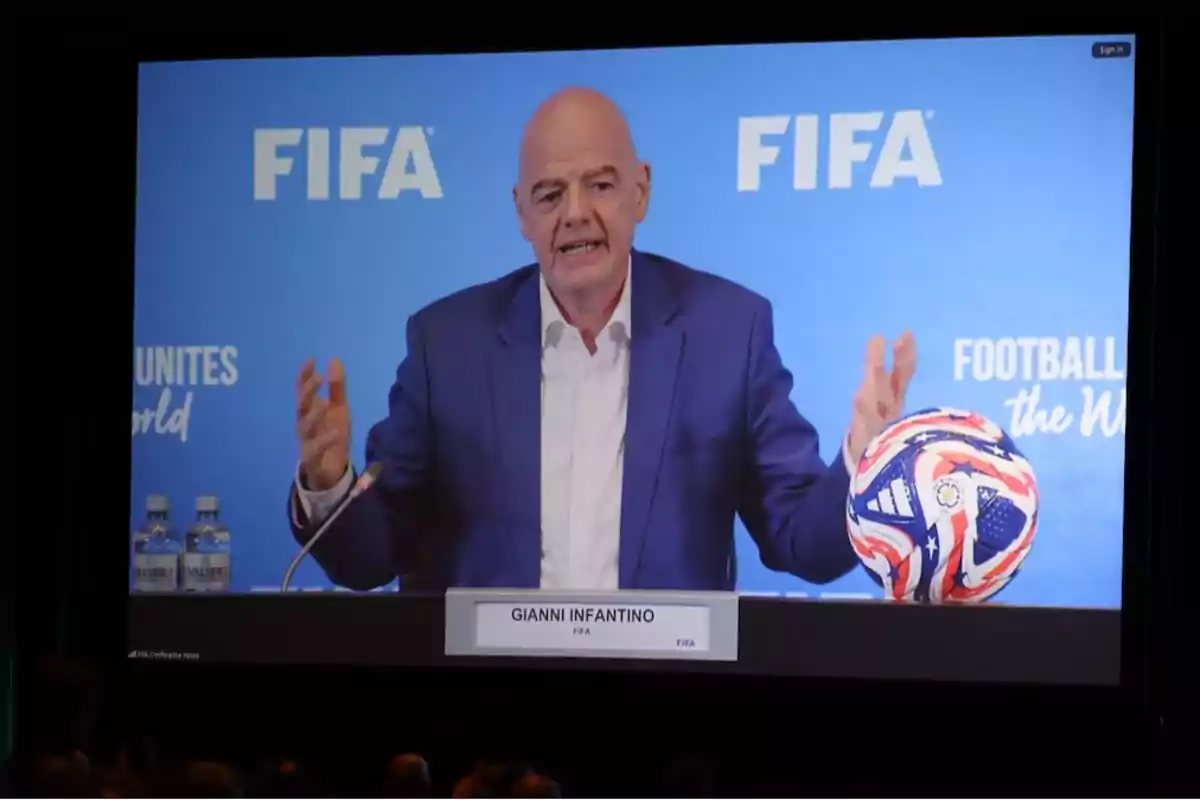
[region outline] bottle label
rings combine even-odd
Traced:
[[[227,591],[230,584],[230,574],[231,558],[229,553],[208,553],[191,552],[183,554],[184,590],[193,592],[216,591]]]
[[[178,586],[178,556],[173,554],[135,553],[133,558],[134,574],[134,592],[174,592]]]

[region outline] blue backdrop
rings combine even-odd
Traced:
[[[869,336],[914,331],[920,356],[907,407],[951,405],[983,413],[1012,433],[1037,472],[1042,498],[1041,528],[1024,570],[996,600],[1009,603],[1115,607],[1120,605],[1126,344],[1133,105],[1133,58],[1095,59],[1090,37],[699,48],[575,53],[160,63],[140,69],[136,267],[135,380],[131,526],[143,519],[147,494],[167,494],[178,525],[191,521],[196,495],[216,494],[233,536],[233,589],[276,588],[294,551],[284,504],[299,452],[294,436],[294,379],[306,356],[345,361],[359,467],[366,429],[384,414],[408,315],[432,300],[534,260],[518,229],[511,199],[520,129],[539,102],[565,85],[589,85],[609,94],[626,110],[641,156],[653,164],[653,203],[636,245],[739,281],[774,301],[778,348],[797,378],[792,400],[822,433],[825,459],[836,458]],[[766,570],[745,532],[738,529],[741,590],[878,597],[879,591],[862,569],[824,588]],[[426,144],[441,198],[410,190],[378,195],[400,129],[406,141]],[[740,173],[739,118],[785,116],[786,130],[760,139],[778,148],[773,163]],[[380,158],[354,200],[341,147],[355,136],[370,141],[361,154]],[[926,184],[902,175],[890,186],[872,186],[877,167],[922,157]],[[331,587],[315,563],[305,563],[294,580],[302,588]],[[892,153],[884,146],[891,126],[911,137]],[[401,151],[395,170],[420,168]],[[273,137],[286,142],[268,151],[254,146]],[[292,158],[288,172],[268,163],[270,158]],[[849,123],[858,151],[844,147]],[[807,167],[794,188],[797,156]]]

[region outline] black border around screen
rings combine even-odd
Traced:
[[[1102,22],[971,27],[921,26],[921,30],[868,30],[856,25],[810,26],[787,34],[792,41],[830,41],[911,38],[1080,34],[1132,30],[1136,36],[1135,143],[1129,327],[1129,418],[1126,445],[1125,546],[1122,611],[995,607],[972,609],[988,619],[949,616],[967,609],[928,607],[882,607],[876,604],[802,603],[747,598],[742,604],[754,610],[742,616],[742,648],[750,650],[736,665],[695,662],[491,658],[449,659],[436,650],[409,646],[401,659],[384,654],[420,632],[441,636],[441,598],[317,596],[295,597],[127,597],[127,649],[200,653],[200,663],[264,664],[462,666],[607,670],[626,667],[653,672],[694,672],[966,681],[1106,685],[1119,673],[1121,685],[1143,702],[1149,663],[1147,622],[1152,560],[1150,548],[1153,517],[1149,476],[1153,346],[1150,333],[1153,303],[1161,98],[1160,27],[1144,21],[1111,18]],[[361,36],[328,38],[320,31],[266,51],[260,37],[223,33],[198,47],[199,36],[135,37],[136,61],[200,58],[488,51],[563,47],[563,42],[433,43],[398,50],[394,39],[364,42]],[[920,662],[927,645],[961,654],[965,643],[985,638],[993,659],[956,655],[956,662]],[[761,635],[773,654],[759,663],[752,640]],[[338,646],[373,628],[375,641],[363,640],[350,648]],[[612,42],[572,43],[572,47],[612,47]],[[355,656],[369,647],[381,651],[365,660]],[[656,41],[629,42],[620,46],[654,46]],[[847,664],[849,652],[857,652],[863,660]],[[836,639],[834,654],[821,646]],[[750,37],[741,40],[767,43],[770,39]],[[109,477],[129,479],[127,470]],[[128,519],[128,500],[119,504]],[[132,278],[132,236],[128,246]],[[782,614],[801,616],[781,621]]]
[[[941,606],[862,602],[830,602],[752,597],[739,597],[739,656],[736,662],[629,659],[446,656],[444,651],[445,599],[439,595],[292,594],[286,595],[141,595],[130,598],[130,659],[203,663],[290,664],[337,666],[608,668],[628,670],[809,677],[1116,686],[1120,676],[1120,612],[1115,610],[992,606]]]

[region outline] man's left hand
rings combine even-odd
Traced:
[[[848,441],[849,456],[855,463],[862,456],[871,440],[902,415],[907,390],[916,368],[916,347],[912,334],[907,331],[893,345],[893,364],[890,373],[885,368],[885,339],[881,336],[872,337],[868,343],[864,379],[854,398],[852,418]]]

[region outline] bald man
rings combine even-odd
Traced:
[[[737,581],[733,522],[740,515],[766,567],[820,584],[839,578],[857,564],[843,525],[850,470],[872,437],[899,416],[915,365],[915,347],[907,334],[895,344],[893,370],[885,370],[883,339],[869,341],[863,382],[850,407],[841,457],[828,466],[820,458],[818,434],[790,401],[792,380],[774,345],[770,302],[725,279],[634,248],[634,232],[650,211],[651,169],[640,161],[623,114],[610,99],[590,89],[571,88],[550,97],[532,116],[521,140],[518,178],[512,194],[521,233],[531,246],[536,262],[432,303],[407,320],[407,352],[390,393],[388,415],[369,430],[365,460],[385,465],[376,488],[349,505],[311,552],[333,582],[364,591],[401,578],[401,589],[492,587],[603,591],[621,589],[733,590]],[[295,539],[303,544],[346,495],[355,478],[350,459],[351,431],[344,368],[335,358],[323,376],[310,359],[298,374],[296,412],[300,459],[288,501]]]

